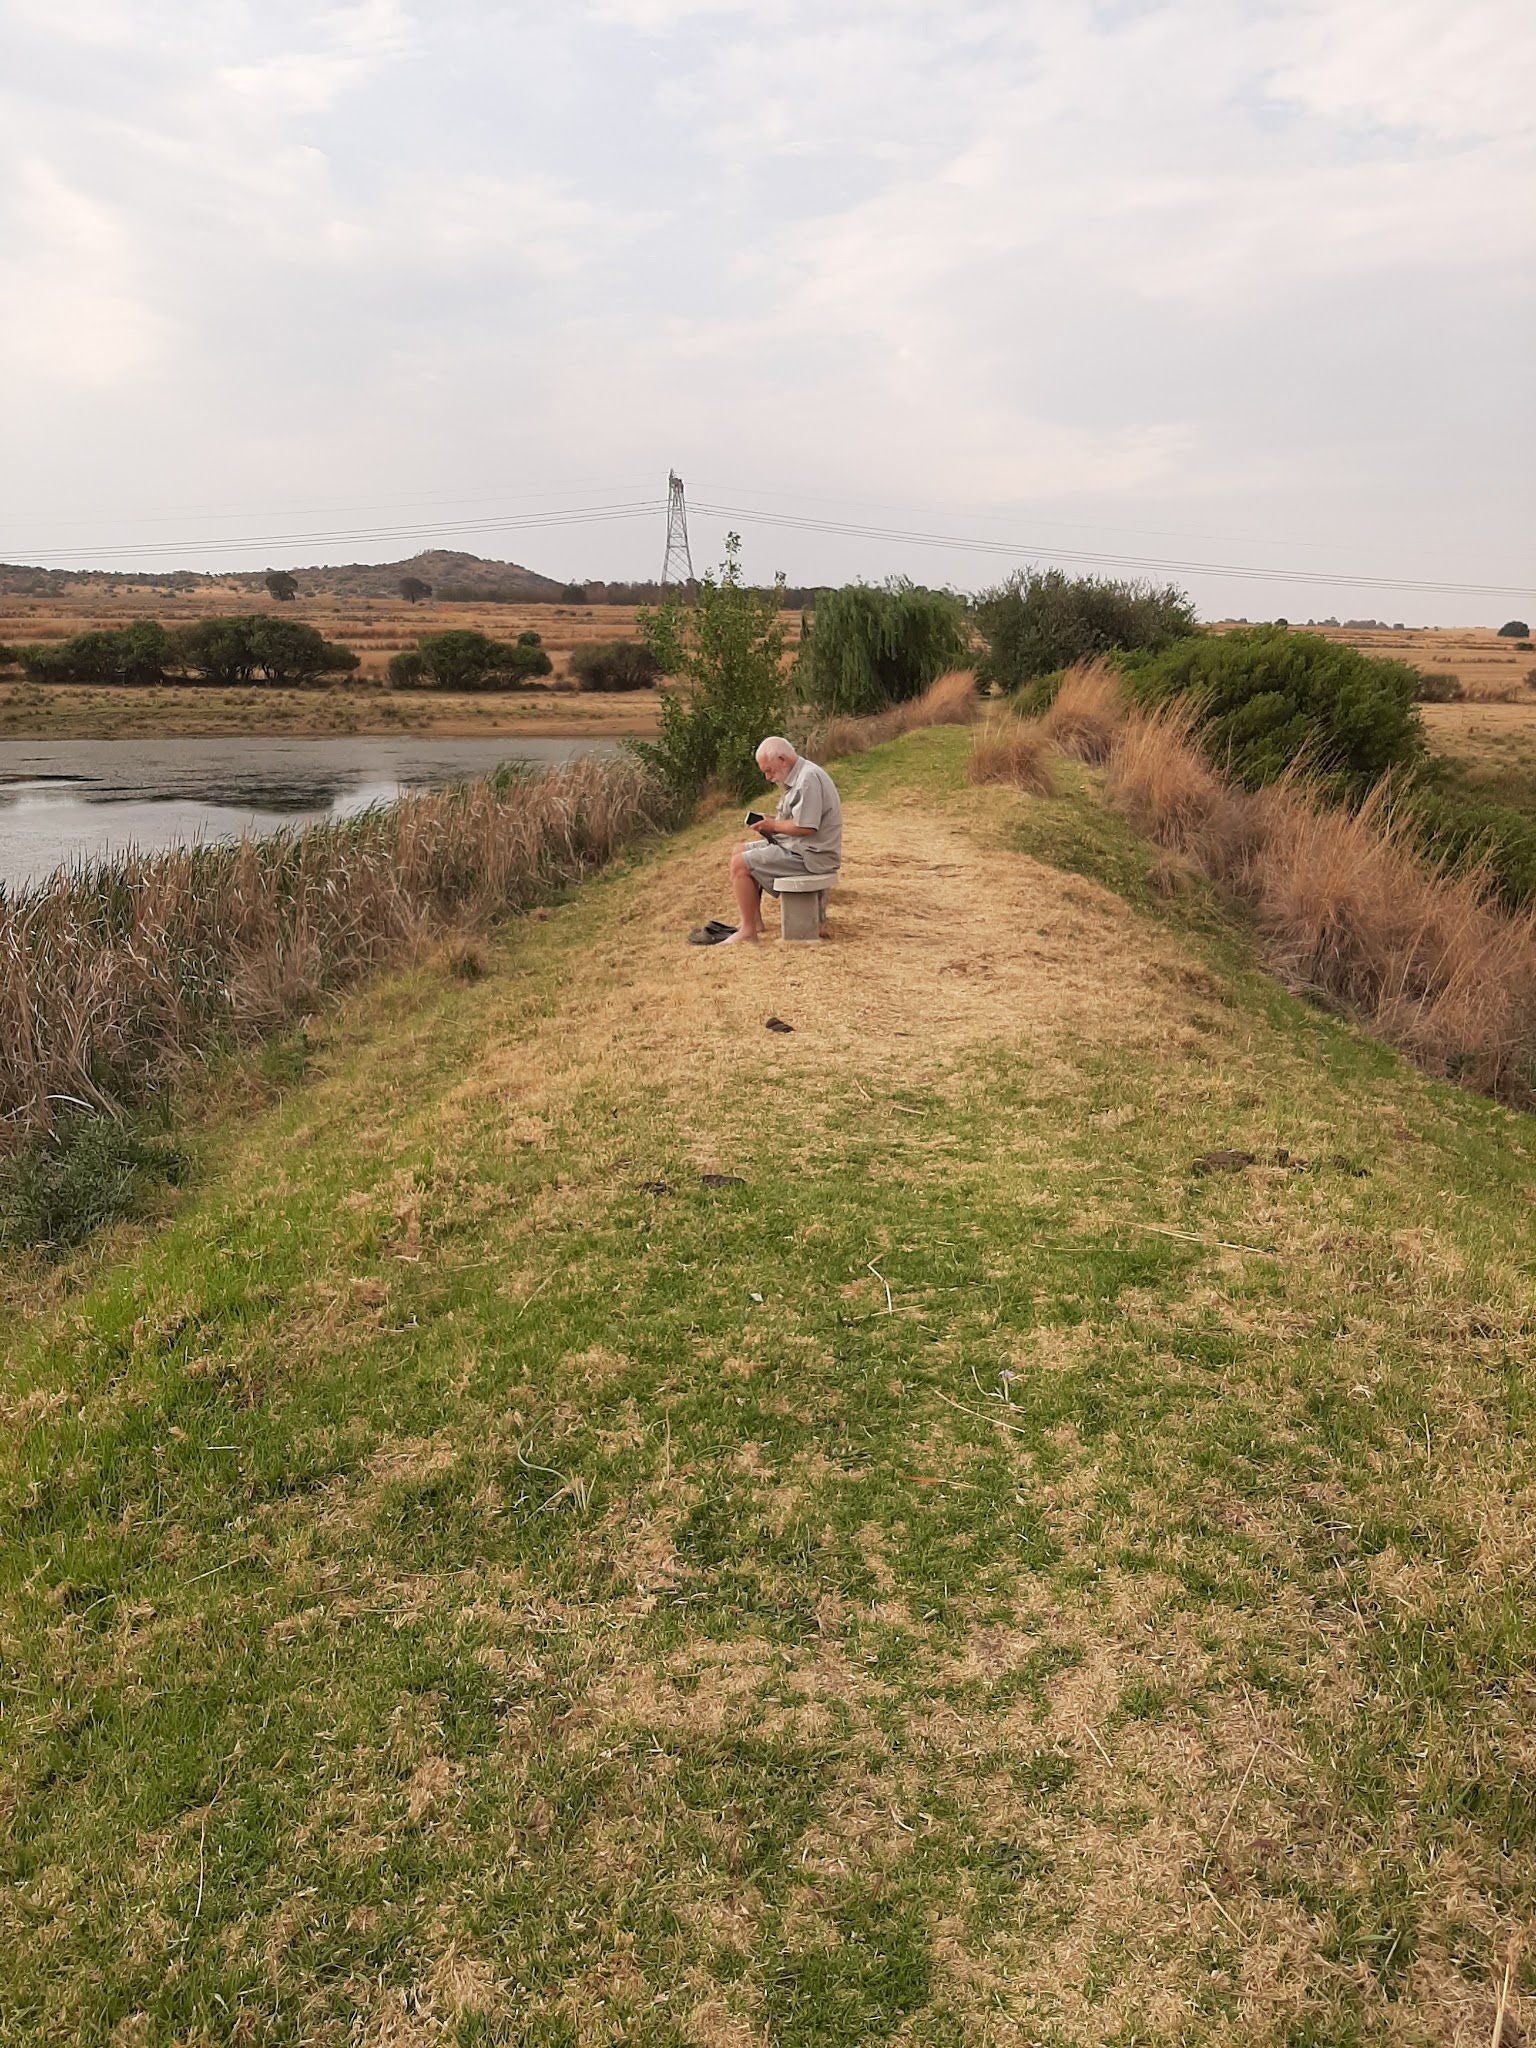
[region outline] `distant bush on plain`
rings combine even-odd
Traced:
[[[1021,571],[975,601],[974,618],[987,645],[978,673],[980,679],[1010,693],[1078,662],[1119,651],[1158,651],[1200,631],[1191,599],[1175,586],[1067,575],[1059,569]]]
[[[1153,708],[1184,700],[1192,707],[1195,733],[1208,754],[1249,790],[1274,782],[1299,765],[1333,785],[1336,793],[1363,796],[1387,771],[1411,767],[1423,752],[1422,729],[1414,706],[1422,680],[1419,670],[1399,660],[1370,657],[1317,635],[1262,627],[1224,635],[1185,640],[1162,652],[1123,663],[1131,690],[1140,703]]]
[[[583,691],[627,691],[656,687],[660,679],[660,668],[652,649],[641,642],[615,640],[607,642],[584,643],[577,646],[570,656],[569,671],[576,688]]]
[[[926,589],[901,578],[879,585],[856,583],[826,592],[817,602],[812,624],[802,637],[795,678],[805,701],[819,711],[833,715],[866,716],[921,696],[940,676],[966,663],[972,645],[964,601],[949,592]]]
[[[421,638],[415,650],[406,650],[391,659],[386,674],[391,687],[437,689],[466,692],[511,690],[550,674],[554,664],[535,638],[535,643],[502,641],[475,630],[453,629]]]

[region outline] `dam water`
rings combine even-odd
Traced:
[[[11,890],[37,883],[61,866],[138,851],[151,852],[181,844],[224,841],[347,815],[407,793],[485,775],[506,762],[548,767],[592,752],[615,752],[615,743],[576,739],[443,739],[391,736],[303,738],[193,738],[0,742],[0,888]]]

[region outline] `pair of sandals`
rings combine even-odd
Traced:
[[[690,931],[688,942],[693,945],[716,945],[735,935],[737,927],[714,919]]]

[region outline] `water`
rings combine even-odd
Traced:
[[[507,761],[545,766],[595,751],[613,752],[613,744],[586,740],[433,739],[382,737],[297,739],[209,738],[0,742],[0,886],[11,888],[38,881],[63,864],[136,850],[151,851],[196,841],[218,841],[346,815],[404,793],[486,774]]]

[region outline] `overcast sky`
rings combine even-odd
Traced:
[[[1094,553],[1514,587],[1508,595],[1457,595],[1180,575],[1207,613],[1501,622],[1536,584],[1536,7],[1523,0],[560,0],[538,4],[373,0],[324,8],[288,0],[0,0],[0,558],[80,566],[94,547],[119,566],[391,559],[435,543],[509,557],[559,577],[656,575],[664,546],[661,514],[560,528],[495,521],[661,498],[673,464],[697,502],[692,539],[700,567],[738,525],[752,574],[815,581],[898,572],[974,588],[1023,558],[770,525],[756,513],[1022,544],[1037,561]],[[410,531],[346,542],[289,538],[393,527]]]

